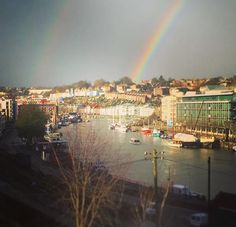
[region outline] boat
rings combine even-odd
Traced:
[[[183,146],[182,142],[178,140],[170,140],[166,141],[166,143],[168,146],[180,148]]]
[[[148,127],[144,126],[144,120],[143,123],[143,128],[142,126],[141,131],[144,135],[148,135],[152,133],[152,131],[149,127],[149,119],[148,121]]]
[[[109,125],[109,129],[111,130],[115,130],[117,125],[117,123],[115,121],[114,110],[113,113],[113,119],[111,123]]]
[[[109,125],[109,129],[111,130],[115,130],[116,124],[112,123]]]
[[[232,147],[232,151],[236,154],[236,145]]]
[[[150,128],[146,127],[142,127],[141,130],[142,133],[146,135],[149,134],[153,133],[152,132],[152,130]]]
[[[181,142],[182,143],[182,147],[197,148],[199,148],[201,145],[200,140],[196,137],[194,135],[183,133],[177,133],[176,135],[175,133],[173,140],[177,140]]]
[[[153,137],[160,137],[160,133],[161,135],[160,130],[154,129],[153,129],[152,134]]]
[[[132,139],[131,137],[129,142],[132,144],[137,145],[141,144],[141,141],[137,138],[132,137]]]
[[[207,148],[212,147],[214,142],[215,142],[215,138],[213,137],[205,137],[201,136],[200,139],[201,146]]]

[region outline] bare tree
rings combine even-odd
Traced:
[[[65,132],[67,138],[69,142],[69,147],[68,152],[61,155],[56,152],[54,153],[56,162],[58,164],[64,185],[64,189],[67,196],[68,205],[73,215],[76,227],[83,227],[102,226],[116,219],[113,215],[116,215],[115,208],[119,207],[119,203],[121,202],[122,188],[121,181],[115,176],[119,175],[123,175],[127,172],[126,168],[119,166],[122,161],[118,151],[116,152],[112,151],[112,143],[101,137],[90,128],[80,128],[75,133]],[[115,226],[117,223],[110,223],[111,226]]]
[[[165,191],[160,205],[160,209],[158,221],[159,221],[159,226],[161,226],[161,222],[164,209],[164,207],[166,203],[167,198],[170,190],[171,182],[170,184],[170,179],[168,179],[166,189],[165,187]]]
[[[154,199],[154,192],[153,187],[149,187],[141,185],[139,188],[139,202],[138,206],[135,207],[136,213],[136,220],[140,223],[142,223],[146,221],[146,217],[147,213],[146,212],[147,208],[149,208],[152,203]]]
[[[142,226],[145,225],[146,220],[147,222],[147,217],[151,218],[156,221],[157,226],[161,226],[161,223],[167,199],[170,191],[171,185],[170,176],[169,176],[166,183],[162,188],[161,193],[158,193],[158,195],[160,203],[157,203],[157,201],[155,201],[155,194],[154,189],[153,187],[141,186],[139,187],[139,191],[138,198],[139,202],[137,206],[135,208],[135,214],[134,216],[137,223],[138,224]],[[158,213],[157,211],[156,209],[158,209]]]

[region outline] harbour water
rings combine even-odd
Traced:
[[[157,156],[165,158],[163,159],[159,158],[157,162],[158,164],[158,186],[164,185],[167,181],[167,180],[170,175],[170,180],[177,184],[183,184],[189,186],[190,190],[207,195],[208,165],[208,157],[211,157],[211,197],[214,197],[218,192],[222,191],[232,193],[236,193],[236,154],[233,153],[226,150],[200,149],[195,149],[172,147],[168,146],[165,140],[158,138],[154,138],[150,136],[143,135],[139,132],[130,132],[124,133],[114,130],[109,130],[109,123],[108,119],[95,119],[88,123],[72,124],[66,127],[73,133],[77,129],[82,130],[86,127],[92,128],[101,136],[112,143],[111,154],[118,151],[127,159],[123,161],[125,165],[129,165],[127,176],[129,179],[150,185],[153,185],[152,160],[145,160],[144,152],[151,153],[154,148],[156,149],[158,153],[165,153]],[[131,137],[139,138],[141,141],[141,145],[135,145],[128,143]],[[66,128],[62,128],[62,133]]]

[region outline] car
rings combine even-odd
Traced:
[[[193,199],[194,198],[201,200],[206,200],[206,196],[204,194],[196,192],[192,192],[191,190],[190,195]]]
[[[156,207],[155,202],[150,202],[148,206],[145,210],[145,212],[147,216],[147,217],[151,218],[155,217],[156,213]]]
[[[191,215],[190,220],[190,225],[196,227],[200,227],[209,225],[208,224],[208,214],[206,213],[195,213]]]

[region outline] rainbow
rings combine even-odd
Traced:
[[[175,0],[169,7],[165,12],[158,25],[156,30],[146,44],[146,45],[140,57],[131,74],[131,77],[132,81],[136,82],[140,81],[140,80],[144,73],[148,65],[160,47],[164,38],[165,38],[167,33],[169,32],[174,21],[181,9],[183,4],[183,0]]]

